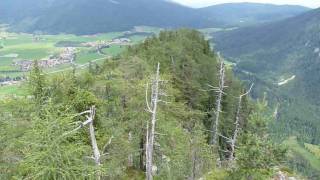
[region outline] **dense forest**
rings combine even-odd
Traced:
[[[286,149],[271,142],[267,130],[267,125],[274,120],[269,114],[266,99],[254,101],[250,98],[251,88],[245,88],[244,84],[233,76],[231,68],[224,64],[223,59],[211,49],[207,40],[197,31],[182,29],[183,30],[161,32],[158,36],[150,37],[140,44],[132,46],[119,56],[107,60],[102,64],[91,63],[88,69],[71,71],[54,75],[45,75],[35,61],[33,69],[28,78],[29,96],[9,97],[0,101],[0,179],[146,179],[200,179],[271,179],[279,170],[283,171],[286,155]]]
[[[319,34],[320,28],[320,9],[318,8],[294,17],[280,21],[267,24],[244,28],[240,28],[233,31],[217,33],[215,37],[216,49],[221,51],[228,59],[236,63],[234,70],[237,76],[243,80],[249,80],[255,83],[255,87],[252,92],[253,97],[260,97],[267,92],[269,103],[276,114],[276,120],[272,125],[270,129],[274,137],[273,139],[278,142],[286,141],[294,136],[302,148],[308,149],[305,143],[315,145],[320,145],[320,123],[319,94],[320,88],[319,84],[320,40]],[[291,164],[294,168],[298,169],[314,179],[320,179],[320,160],[316,154],[305,156],[306,152],[293,146],[295,153]],[[311,165],[313,160],[319,161]],[[279,82],[287,82],[283,84]]]
[[[251,24],[274,21],[294,16],[309,10],[309,8],[298,6],[287,5],[283,6],[245,3],[231,4],[227,4],[196,9],[184,6],[176,3],[170,0],[66,0],[0,0],[0,24],[10,24],[10,31],[20,32],[57,34],[61,33],[72,34],[91,34],[120,31],[127,31],[137,26],[153,26],[165,28],[187,27],[192,28],[207,28],[216,27],[216,28],[241,26]]]

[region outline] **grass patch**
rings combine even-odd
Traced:
[[[110,46],[112,47],[102,49],[102,52],[106,55],[110,56],[114,56],[119,54],[126,49],[126,46],[112,45],[114,46]]]
[[[316,158],[316,157],[313,153],[309,152],[306,148],[297,141],[296,137],[290,137],[289,139],[283,142],[283,144],[287,146],[289,150],[300,155],[306,160],[309,162],[312,168],[320,172],[320,159]]]
[[[313,154],[320,160],[320,146],[316,145],[308,144],[309,143],[304,143],[306,149]]]
[[[98,58],[103,58],[104,56],[97,53],[98,52],[83,51],[79,53],[76,56],[76,63],[79,64],[85,64],[93,60],[100,59]]]
[[[17,84],[17,85],[1,86],[0,87],[0,97],[15,95],[18,96],[24,96],[28,95],[28,90],[25,84]]]

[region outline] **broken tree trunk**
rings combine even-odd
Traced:
[[[101,155],[98,147],[95,135],[95,131],[94,129],[93,122],[95,115],[95,108],[94,106],[90,108],[90,113],[88,117],[88,120],[90,120],[89,125],[89,130],[91,142],[94,158],[96,165],[99,166],[101,165],[100,159]]]
[[[77,131],[87,125],[89,125],[89,131],[91,144],[93,152],[93,158],[97,167],[100,167],[101,165],[101,158],[103,155],[107,155],[109,153],[106,153],[102,155],[101,154],[98,147],[97,141],[95,136],[95,132],[93,123],[95,116],[96,111],[94,106],[93,106],[88,110],[80,113],[76,116],[79,116],[87,114],[86,116],[87,120],[86,121],[81,123],[80,126],[79,126],[73,130],[62,135],[65,136],[69,135]],[[111,144],[113,137],[114,136],[112,136],[104,147],[104,151],[106,151],[108,146]],[[99,169],[97,173],[97,178],[98,180],[101,179],[101,175]]]
[[[133,165],[133,155],[131,152],[128,156],[128,167],[132,167]],[[128,134],[128,141],[131,145],[132,141],[132,134],[131,130]]]
[[[222,102],[224,91],[223,93],[225,86],[225,65],[222,58],[221,58],[219,54],[218,55],[220,61],[219,80],[219,86],[217,90],[218,93],[216,101],[215,119],[216,120],[212,121],[211,130],[211,139],[210,143],[212,144],[216,144],[218,140],[218,130],[220,117],[220,113],[222,109]]]
[[[232,163],[234,161],[235,157],[235,150],[237,139],[240,130],[240,114],[242,107],[242,103],[243,97],[247,95],[251,92],[253,85],[254,84],[252,84],[249,90],[245,93],[239,96],[239,99],[237,108],[235,124],[235,129],[231,140],[230,143],[231,148],[230,153],[229,162]]]
[[[153,171],[152,173],[153,165],[153,152],[154,144],[155,132],[157,113],[157,105],[159,101],[159,86],[160,76],[159,78],[160,70],[160,63],[158,63],[157,68],[156,75],[152,83],[151,92],[152,90],[151,99],[151,107],[149,106],[147,94],[148,90],[148,87],[146,90],[146,100],[148,111],[152,114],[151,117],[151,127],[149,127],[149,122],[147,126],[147,130],[146,141],[147,139],[146,146],[146,179],[148,180],[152,180],[153,178]]]
[[[191,147],[191,159],[192,163],[191,164],[192,166],[191,171],[191,175],[189,179],[191,180],[195,180],[197,176],[197,152],[198,150],[195,144],[195,141],[193,136],[190,143]]]

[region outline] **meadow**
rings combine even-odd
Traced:
[[[115,32],[80,36],[69,34],[59,34],[55,35],[18,33],[7,32],[5,28],[0,28],[0,79],[3,79],[7,77],[11,78],[27,76],[28,72],[22,72],[18,66],[14,66],[13,62],[21,60],[39,60],[47,58],[52,55],[56,55],[63,51],[67,47],[76,47],[76,58],[74,64],[77,67],[83,67],[89,64],[90,61],[101,61],[108,57],[116,56],[124,50],[125,50],[126,46],[116,45],[111,45],[110,47],[102,49],[100,54],[94,47],[87,47],[81,46],[82,43],[108,41],[118,38],[127,38],[131,40],[131,44],[135,44],[141,42],[148,36],[160,32],[160,28],[142,26],[141,27],[137,27],[133,30],[129,32]],[[21,95],[22,93],[15,90],[19,88],[16,85],[5,87],[0,87],[0,96],[11,94]],[[44,69],[44,72],[50,74],[56,72],[60,72],[71,68],[72,64],[65,64],[50,68]]]
[[[126,36],[134,43],[142,41],[146,36],[142,35],[127,35],[123,32],[119,32],[99,34],[95,35],[79,36],[67,34],[51,35],[37,35],[31,34],[2,32],[0,35],[0,76],[6,75],[10,75],[10,71],[14,70],[18,70],[17,67],[12,66],[12,61],[20,59],[24,59],[39,60],[58,53],[64,49],[63,42],[67,42],[70,44],[78,44],[90,42],[105,41],[109,41],[116,38]],[[83,64],[96,59],[104,57],[103,56],[90,47],[79,47],[77,53],[76,64]],[[113,56],[119,54],[126,47],[121,47],[118,45],[113,45],[109,48],[106,48],[102,50],[105,56]],[[147,28],[147,32],[149,32],[151,28]],[[9,72],[5,73],[6,69]]]

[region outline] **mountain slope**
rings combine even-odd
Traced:
[[[116,58],[107,59],[101,64],[94,63],[87,69],[75,69],[68,72],[44,75],[36,62],[28,79],[30,96],[17,98],[0,99],[0,142],[0,179],[66,179],[70,180],[85,179],[145,179],[145,163],[150,159],[157,170],[152,176],[156,179],[198,179],[210,175],[207,179],[255,179],[271,179],[275,166],[280,165],[285,157],[285,150],[269,141],[265,130],[268,117],[263,114],[265,106],[261,103],[255,103],[245,96],[240,102],[241,108],[237,108],[239,101],[237,97],[245,91],[240,81],[234,78],[228,68],[225,75],[226,93],[223,97],[222,110],[218,129],[221,136],[232,137],[233,143],[219,137],[214,147],[208,143],[214,119],[216,93],[210,90],[202,90],[209,84],[218,84],[218,59],[203,36],[198,32],[184,29],[176,31],[160,32],[158,37],[149,38],[140,44],[132,46]],[[225,167],[220,166],[216,163],[218,156],[222,165],[230,161],[229,156],[238,157],[232,161],[236,168],[230,171]],[[149,152],[150,147],[152,158],[146,157],[145,152]],[[237,151],[229,152],[236,142]],[[149,99],[153,114],[145,110],[149,108]],[[86,158],[93,155],[96,161]],[[90,132],[87,130],[88,121]]]
[[[319,112],[320,98],[317,93],[320,92],[320,79],[319,75],[320,67],[320,38],[319,34],[320,28],[320,8],[286,20],[259,26],[243,28],[237,30],[216,34],[215,37],[216,48],[222,51],[229,59],[237,64],[235,69],[242,78],[252,81],[256,81],[258,85],[257,89],[267,91],[269,96],[278,107],[280,111],[279,116],[279,120],[275,129],[279,133],[289,135],[299,135],[300,138],[311,143],[319,144],[320,134],[320,110]]]
[[[263,4],[257,3],[227,3],[225,4],[216,5],[199,9],[199,10],[205,14],[210,18],[218,18],[224,25],[229,26],[231,25],[236,26],[241,26],[259,23],[262,23],[279,20],[287,18],[298,15],[311,9],[302,6],[282,5]]]
[[[11,10],[3,11],[7,14],[3,16],[10,16],[6,20],[14,24],[14,29],[20,31],[32,32],[38,30],[51,33],[58,33],[60,32],[82,34],[92,34],[101,32],[125,30],[131,29],[133,26],[142,25],[168,27],[175,27],[186,26],[199,27],[210,24],[216,24],[214,21],[205,19],[193,9],[162,0],[89,0],[53,0],[40,3],[36,0],[29,4],[37,4],[34,8],[30,7],[25,9],[22,17],[18,16],[14,18],[10,18],[16,13],[15,11],[20,11],[20,7],[25,5],[19,5],[21,0],[15,0],[8,2],[5,0],[1,6],[5,9],[11,9],[5,6],[16,7]]]
[[[11,30],[23,32],[29,32],[42,31],[48,33],[56,33],[93,34],[102,32],[119,31],[128,30],[135,26],[142,25],[164,27],[168,28],[185,27],[201,28],[214,27],[238,26],[240,21],[247,20],[251,23],[254,23],[277,20],[286,17],[293,16],[308,10],[307,8],[294,6],[282,6],[268,5],[248,4],[244,3],[219,5],[201,9],[195,9],[187,7],[165,0],[69,0],[31,0],[27,1],[19,0],[2,0],[0,3],[0,22],[10,24]],[[234,12],[239,10],[239,14]],[[271,12],[270,9],[276,9]],[[254,13],[248,13],[249,11]]]

